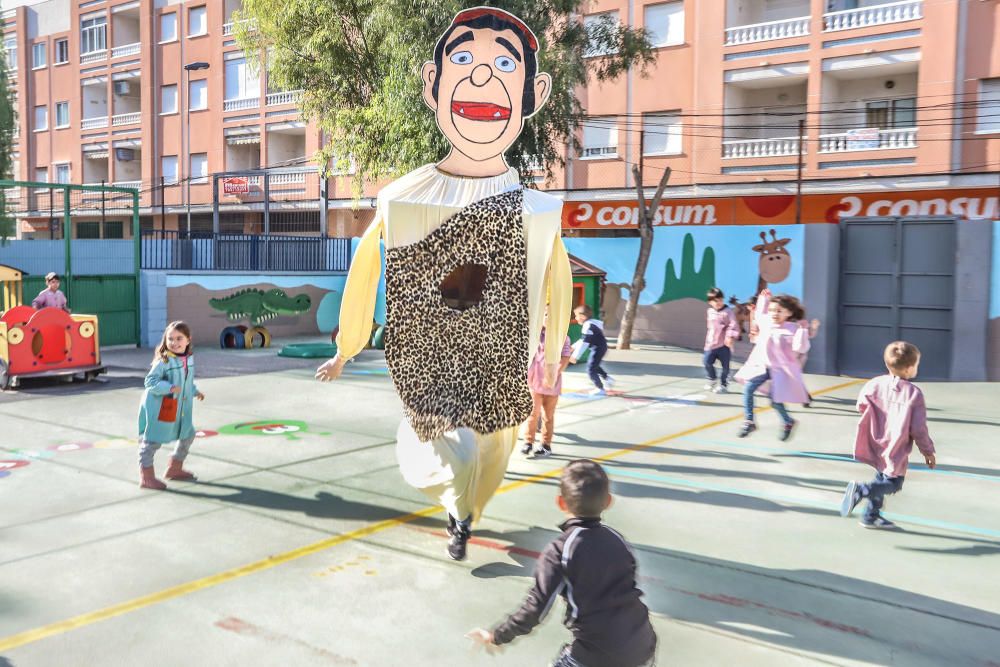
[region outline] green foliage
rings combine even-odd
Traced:
[[[12,171],[13,161],[12,156],[16,125],[16,108],[13,91],[9,85],[6,54],[4,48],[0,45],[0,179],[8,179],[13,177]],[[6,197],[4,190],[0,188],[0,242],[4,242],[10,236],[14,235],[14,219],[8,213]]]
[[[700,271],[695,271],[695,246],[693,236],[689,233],[683,238],[680,277],[677,277],[673,259],[668,259],[666,266],[666,272],[663,292],[656,302],[660,303],[687,298],[704,299],[708,289],[715,285],[715,260],[713,248],[707,247],[703,252]]]
[[[425,163],[441,160],[449,148],[421,97],[420,67],[432,57],[433,46],[458,11],[484,3],[455,0],[245,0],[238,17],[256,21],[238,24],[237,39],[250,58],[266,53],[271,89],[305,90],[301,107],[305,116],[318,120],[327,142],[317,157],[322,165],[331,160],[340,170],[352,163],[359,177],[355,180],[358,193],[363,182],[407,172]],[[540,69],[553,77],[553,92],[547,104],[528,122],[518,141],[510,148],[507,162],[518,169],[531,162],[542,162],[550,173],[554,165],[563,163],[566,142],[571,142],[584,114],[574,92],[589,81],[614,79],[634,66],[644,73],[654,57],[644,30],[631,29],[610,21],[600,22],[589,32],[592,45],[611,56],[585,59],[588,37],[579,17],[590,6],[586,0],[509,0],[492,3],[521,17],[540,39]]]

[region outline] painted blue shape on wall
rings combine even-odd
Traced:
[[[317,327],[320,332],[327,333],[332,332],[339,324],[340,309],[342,300],[342,293],[339,291],[331,291],[323,297],[316,311],[316,319]]]
[[[384,241],[380,243],[380,278],[377,290],[375,313],[374,317],[376,322],[381,325],[385,325],[386,319],[385,282],[385,248]],[[353,259],[361,239],[358,237],[351,238],[351,255]]]

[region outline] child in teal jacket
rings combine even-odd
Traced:
[[[193,422],[193,399],[204,400],[204,396],[194,383],[194,364],[190,329],[186,323],[177,320],[168,325],[154,355],[152,366],[145,379],[145,390],[138,417],[139,445],[139,458],[141,473],[140,487],[161,490],[167,486],[155,477],[153,457],[162,444],[177,441],[165,478],[173,480],[196,480],[195,476],[183,468],[183,462],[187,455],[196,433]]]

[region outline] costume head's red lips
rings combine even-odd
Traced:
[[[453,113],[467,119],[479,121],[497,121],[508,120],[511,116],[511,108],[502,106],[493,103],[453,101],[451,109]]]

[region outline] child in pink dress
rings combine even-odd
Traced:
[[[785,406],[785,402],[806,403],[809,399],[797,356],[809,350],[808,324],[803,320],[804,312],[802,306],[796,298],[788,295],[780,295],[772,299],[770,291],[765,289],[758,296],[754,321],[756,336],[755,345],[745,364],[735,376],[736,380],[745,383],[743,397],[745,420],[738,434],[741,439],[757,429],[754,418],[754,393],[767,382],[771,382],[770,394],[772,406],[782,419],[783,429],[779,437],[783,442],[789,439],[797,422],[791,418]]]
[[[857,430],[854,455],[856,460],[873,466],[876,470],[875,479],[869,483],[853,481],[848,484],[842,501],[841,516],[848,516],[862,499],[867,498],[869,502],[861,522],[863,527],[876,529],[893,529],[896,525],[880,515],[885,496],[901,491],[910,455],[914,442],[922,454],[928,467],[933,469],[936,465],[935,448],[928,431],[924,398],[920,389],[909,381],[917,375],[921,351],[914,345],[900,340],[888,345],[884,352],[884,360],[889,373],[870,380],[861,391],[857,404],[861,417]]]
[[[561,361],[554,385],[550,387],[544,387],[545,350],[545,332],[543,328],[539,345],[528,371],[528,381],[533,403],[533,408],[527,423],[524,446],[521,451],[525,455],[531,454],[537,458],[551,455],[551,443],[554,432],[554,414],[561,391],[562,374],[570,360],[571,352],[570,339],[566,335],[561,355]],[[543,429],[541,447],[533,451],[538,422],[541,416]]]

